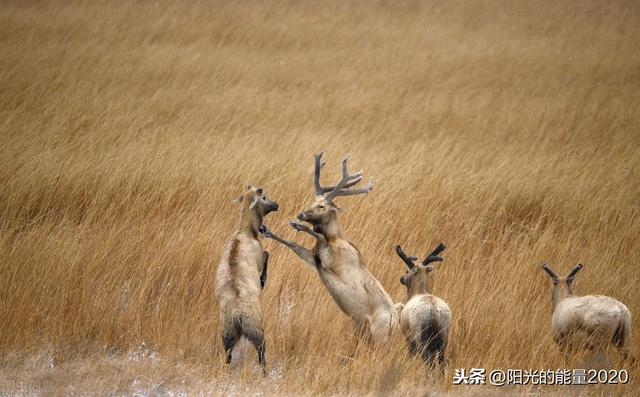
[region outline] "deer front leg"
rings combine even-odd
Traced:
[[[325,236],[323,234],[315,232],[315,231],[307,226],[297,222],[293,221],[289,221],[289,224],[297,231],[303,231],[309,234],[318,240],[321,244],[326,245],[327,241]]]
[[[263,224],[259,229],[259,232],[264,235],[265,238],[269,238],[279,242],[285,245],[291,249],[295,253],[306,263],[314,267],[315,269],[315,262],[313,254],[311,251],[293,242],[284,239],[274,234]]]
[[[266,282],[267,274],[267,270],[269,257],[269,253],[268,251],[264,251],[263,253],[264,259],[263,265],[263,269],[260,275],[260,281],[261,289],[265,289],[264,288]]]

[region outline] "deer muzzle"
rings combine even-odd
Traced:
[[[268,203],[265,208],[265,214],[276,211],[279,209],[279,204],[275,202],[272,201]]]

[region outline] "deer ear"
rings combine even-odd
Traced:
[[[250,204],[249,209],[251,210],[255,207],[257,203],[258,197],[254,195]]]

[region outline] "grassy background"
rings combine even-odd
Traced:
[[[576,357],[563,360],[550,336],[551,286],[539,265],[546,260],[562,275],[579,261],[586,265],[574,283],[576,294],[608,294],[624,302],[635,316],[634,329],[639,329],[640,302],[638,298],[640,217],[640,7],[637,2],[578,1],[533,3],[526,1],[233,2],[14,2],[3,2],[0,13],[0,380],[43,385],[55,393],[164,393],[365,394],[383,390],[414,394],[426,391],[485,394],[503,389],[451,386],[452,368],[574,368],[584,364]],[[406,298],[399,280],[405,269],[392,250],[400,242],[407,252],[422,255],[443,240],[449,247],[439,270],[435,293],[449,303],[454,317],[449,353],[451,364],[445,379],[431,378],[420,361],[408,358],[401,338],[386,352],[355,345],[349,319],[339,312],[315,274],[282,245],[266,240],[272,261],[262,303],[265,314],[269,376],[264,380],[252,361],[237,373],[224,367],[212,281],[223,247],[236,225],[239,209],[232,201],[248,182],[261,185],[282,207],[267,220],[275,232],[310,245],[311,240],[290,230],[286,222],[312,202],[312,153],[326,151],[325,182],[338,178],[340,157],[351,152],[353,167],[376,179],[375,191],[365,197],[340,198],[343,228],[363,254],[367,266],[397,302]],[[630,369],[631,384],[625,386],[542,388],[542,392],[621,394],[637,389],[638,369]],[[533,387],[504,389],[508,393],[539,392]],[[624,366],[615,353],[603,365]]]

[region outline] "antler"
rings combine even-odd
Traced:
[[[546,264],[543,264],[542,267],[543,271],[544,269],[552,279],[555,282],[557,282],[558,278],[557,274]]]
[[[571,270],[571,271],[566,278],[569,280],[570,280],[582,269],[583,265],[579,263]]]
[[[328,195],[324,198],[331,203],[336,197],[370,193],[369,192],[373,189],[373,178],[370,178],[368,186],[364,188],[347,190],[349,187],[359,182],[362,178],[362,170],[350,175],[348,171],[348,161],[350,158],[349,154],[342,160],[342,178],[338,184],[332,188]]]
[[[430,254],[426,256],[422,263],[423,266],[425,266],[432,262],[437,262],[445,260],[439,255],[439,254],[443,252],[446,248],[447,247],[443,244],[445,243],[440,243]]]
[[[320,152],[319,154],[314,154],[314,168],[313,183],[316,196],[324,195],[324,188],[320,184],[320,173],[321,169],[326,163],[320,160],[324,152]]]
[[[316,196],[324,195],[326,193],[333,191],[336,187],[336,185],[329,186],[323,187],[320,183],[320,173],[326,162],[322,161],[321,159],[323,152],[314,155],[314,170],[313,181],[314,189]],[[362,175],[357,178],[352,180],[345,184],[343,188],[348,188],[358,183],[362,180]]]
[[[417,259],[417,257],[413,256],[410,257],[405,254],[400,245],[396,245],[395,249],[398,256],[405,262],[407,266],[411,269],[415,266],[415,263],[414,263]]]

